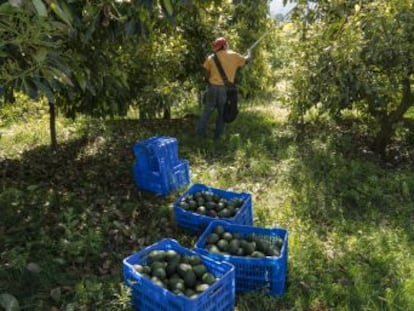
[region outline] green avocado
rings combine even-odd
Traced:
[[[224,252],[227,252],[228,250],[229,245],[228,241],[224,239],[220,239],[217,243],[218,244],[216,244],[219,249]]]
[[[204,264],[200,264],[195,266],[194,265],[193,270],[197,278],[201,278],[203,275],[203,274],[207,272],[207,269],[205,265]]]
[[[181,291],[182,293],[185,289],[184,281],[179,279],[170,279],[168,282],[168,289],[174,292],[177,291]]]
[[[189,288],[185,289],[184,294],[184,296],[185,294],[188,298],[193,299],[197,297],[197,293],[192,289]]]
[[[202,283],[202,284],[197,285],[196,288],[196,292],[200,293],[203,292],[209,288],[209,284]]]
[[[195,210],[198,206],[196,201],[195,200],[191,200],[187,203],[189,204],[189,208],[192,210]]]
[[[212,201],[208,201],[210,202],[206,202],[205,207],[206,205],[207,210],[215,210],[217,207],[217,203],[216,203]]]
[[[190,206],[188,202],[182,201],[178,204],[179,206],[180,207],[185,210],[189,210],[190,208]]]
[[[224,227],[220,225],[216,226],[213,230],[213,232],[219,235],[220,237],[221,235],[221,234],[225,232]]]
[[[213,284],[216,280],[216,278],[211,273],[207,272],[203,274],[202,279],[203,283],[205,283],[209,285]]]
[[[229,232],[223,232],[223,235],[222,233],[221,238],[226,239],[224,240],[231,241],[233,239],[233,235]]]
[[[218,216],[221,218],[229,218],[231,214],[229,209],[228,208],[224,208],[218,212]]]
[[[255,251],[255,246],[254,242],[246,242],[248,243],[244,243],[240,246],[243,248],[243,251],[245,255],[249,255]]]
[[[262,252],[258,251],[254,251],[251,253],[251,257],[260,258],[264,258],[265,256]]]
[[[217,234],[213,232],[214,233],[209,234],[206,239],[207,243],[212,244],[216,243],[220,238],[221,237]]]
[[[155,261],[150,264],[151,271],[153,271],[159,268],[163,268],[165,267],[165,263],[162,261]]]
[[[184,283],[187,288],[191,288],[195,287],[196,283],[196,279],[197,279],[195,274],[193,270],[189,270],[185,272],[183,277]]]
[[[156,277],[161,280],[164,280],[166,277],[166,272],[164,268],[159,267],[152,271],[152,276]]]
[[[190,264],[186,263],[181,263],[178,265],[177,272],[180,276],[181,277],[184,279],[184,277],[188,271],[192,271],[192,266]]]
[[[237,253],[240,247],[240,241],[238,239],[234,239],[230,241],[228,250],[230,254],[235,255],[237,255]]]
[[[193,255],[189,257],[188,263],[192,265],[193,266],[200,264],[201,264],[201,257],[198,255]]]
[[[202,205],[200,205],[196,210],[197,213],[203,215],[205,215],[207,211],[206,207]]]
[[[159,250],[153,250],[148,253],[148,260],[150,264],[153,262],[157,261],[161,261],[164,260],[165,256],[165,251]]]
[[[218,203],[220,200],[221,199],[219,195],[217,194],[213,194],[213,201],[216,203]]]
[[[179,265],[179,260],[173,260],[175,261],[170,261],[167,265],[165,269],[167,276],[171,276],[176,273]]]
[[[217,254],[220,254],[220,249],[214,244],[212,244],[208,246],[207,249],[209,252]]]

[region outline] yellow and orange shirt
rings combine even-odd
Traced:
[[[217,56],[229,81],[232,83],[234,83],[235,76],[238,68],[246,64],[246,59],[238,53],[232,50],[222,50],[216,53]],[[206,60],[202,66],[208,71],[209,75],[209,83],[213,85],[225,85],[222,78],[213,59],[213,53]]]

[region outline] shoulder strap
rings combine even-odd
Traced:
[[[233,84],[229,81],[221,64],[216,53],[214,53],[213,57],[212,57],[222,78],[225,85],[228,86],[232,86]]]

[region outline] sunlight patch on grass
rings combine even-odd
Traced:
[[[0,144],[2,147],[0,150],[0,157],[18,157],[26,151],[41,146],[46,146],[50,145],[50,122],[48,114],[37,115],[36,113],[23,119],[19,119],[8,126],[0,128]],[[82,135],[81,126],[85,121],[81,118],[76,121],[59,116],[56,119],[56,132],[58,143],[59,144],[63,143],[71,139],[77,138]]]
[[[48,124],[48,120],[47,116],[42,116],[35,121],[37,122],[23,122],[15,123],[4,131],[2,131],[2,135],[0,136],[0,140],[2,147],[0,154],[0,156],[5,157],[12,157],[20,155],[25,151],[30,149],[36,146],[44,145],[49,143]]]
[[[289,110],[275,103],[271,105],[266,104],[262,105],[260,104],[251,106],[246,109],[253,111],[257,111],[264,114],[265,116],[266,114],[269,119],[277,120],[282,123],[282,122],[286,122],[289,115]]]
[[[94,138],[94,140],[89,142],[88,145],[84,147],[82,151],[78,155],[78,159],[85,156],[90,157],[95,155],[102,151],[106,146],[106,142],[107,142],[106,138],[102,136],[98,136]]]

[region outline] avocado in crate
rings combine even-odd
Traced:
[[[194,298],[199,294],[203,292],[218,280],[212,273],[208,272],[206,265],[202,263],[200,255],[180,255],[176,250],[153,250],[148,255],[148,263],[143,265],[139,264],[133,265],[134,269],[150,280],[154,283],[173,292],[178,295],[184,295],[190,298]]]
[[[245,224],[252,224],[253,218],[251,195],[246,193],[238,193],[214,188],[199,184],[194,184],[191,188],[184,193],[174,204],[174,214],[177,225],[185,229],[197,232],[202,231],[211,221],[221,219],[225,220],[232,223]]]
[[[134,255],[124,259],[124,278],[126,285],[132,289],[132,303],[139,310],[163,310],[167,311],[174,310],[201,310],[206,311],[215,310],[233,310],[235,301],[234,274],[234,267],[227,263],[219,263],[207,257],[198,254],[179,245],[174,239],[164,239]]]
[[[240,293],[261,290],[272,295],[279,296],[284,293],[287,268],[288,244],[288,234],[287,230],[280,228],[270,228],[272,229],[258,227],[232,224],[224,221],[213,221],[205,230],[196,243],[195,249],[197,253],[208,256],[215,260],[228,262],[234,265],[236,273],[236,291]]]
[[[192,194],[187,194],[178,204],[178,206],[185,210],[193,212],[201,215],[205,215],[216,218],[230,218],[235,216],[242,206],[245,201],[241,198],[237,198],[237,197],[229,199],[224,198],[215,193],[210,190],[205,190],[201,191],[198,191]]]
[[[280,257],[283,244],[283,238],[277,235],[272,242],[262,236],[253,233],[242,236],[244,235],[237,232],[232,232],[225,230],[223,226],[217,225],[213,230],[206,238],[205,248],[212,253],[245,257],[259,258],[263,258],[267,256]]]

